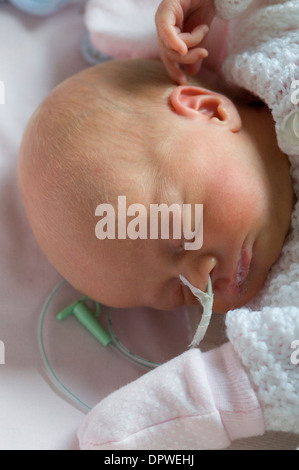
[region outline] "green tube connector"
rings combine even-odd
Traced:
[[[97,320],[95,315],[91,311],[85,303],[86,297],[80,300],[73,303],[69,306],[60,312],[57,316],[58,321],[61,321],[73,314],[77,319],[103,346],[109,345],[113,338],[110,335],[102,326]],[[101,305],[97,303],[97,313]]]

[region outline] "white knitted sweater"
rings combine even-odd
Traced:
[[[270,272],[266,284],[258,296],[246,307],[229,312],[226,319],[228,337],[242,360],[263,407],[267,429],[294,432],[299,433],[299,364],[292,363],[292,343],[299,339],[299,202],[297,202],[292,215],[291,232],[288,237],[281,256]],[[229,24],[227,57],[223,65],[223,73],[227,81],[234,86],[241,87],[255,94],[265,102],[272,111],[276,126],[278,142],[282,150],[290,156],[295,195],[299,198],[299,111],[298,102],[292,98],[295,89],[291,87],[299,77],[299,1],[257,0],[215,0],[218,15],[224,19],[234,18]]]

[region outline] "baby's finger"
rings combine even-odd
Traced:
[[[185,70],[186,74],[193,76],[197,75],[199,72],[202,65],[203,59],[199,59],[198,61],[192,64],[188,64],[185,66]]]
[[[175,26],[168,26],[167,31],[162,29],[161,29],[159,38],[162,43],[167,49],[172,50],[180,54],[181,55],[185,55],[188,51],[188,47],[184,41],[180,36],[180,30]]]
[[[165,57],[161,56],[162,60],[168,74],[171,79],[179,85],[185,85],[187,82],[187,78],[184,71],[183,71],[178,62],[171,60],[164,56]]]
[[[162,54],[161,58],[170,77],[178,84],[183,85],[187,83],[187,78],[185,72],[191,75],[196,75],[200,68],[202,63],[202,60],[207,57],[208,53],[206,49],[200,48],[194,48],[189,51],[187,55],[182,56],[177,53],[173,51],[167,51],[167,54]],[[185,65],[185,71],[181,68]]]
[[[168,66],[166,67],[169,75],[172,80],[179,85],[186,85],[187,83],[187,78],[185,72],[177,62],[169,62]]]
[[[182,26],[184,17],[182,9],[174,3],[165,1],[161,3],[159,7],[155,16],[156,27],[159,39],[162,45],[168,49],[176,51],[181,54],[187,54],[187,47],[184,42],[178,36],[181,31]]]
[[[184,42],[188,49],[192,48],[200,44],[203,40],[209,31],[209,27],[206,25],[200,25],[193,30],[192,33],[181,33],[179,34],[179,38]]]
[[[192,64],[197,62],[198,60],[206,58],[208,56],[208,52],[207,50],[203,48],[198,47],[196,48],[190,49],[186,55],[182,56],[174,51],[167,51],[167,54],[165,54],[165,57],[169,60],[173,62],[177,62],[183,65]]]
[[[182,56],[177,53],[173,51],[167,51],[167,53],[161,53],[161,58],[167,71],[169,76],[177,83],[180,85],[183,85],[187,83],[187,78],[185,72],[181,66],[185,66],[186,73],[189,73],[189,69],[191,71],[190,75],[196,75],[196,70],[200,69],[202,61],[208,54],[206,50],[201,48],[194,48],[189,51],[187,55]]]

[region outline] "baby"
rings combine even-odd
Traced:
[[[262,286],[272,265],[279,257],[289,228],[293,206],[293,195],[288,157],[279,148],[294,156],[293,175],[298,196],[298,169],[295,162],[298,141],[295,126],[293,133],[281,133],[283,116],[294,119],[294,107],[289,99],[288,85],[294,78],[298,66],[296,60],[281,69],[285,80],[272,80],[278,66],[266,49],[270,43],[255,44],[247,55],[245,39],[237,34],[232,47],[240,54],[228,56],[226,70],[232,81],[263,98],[271,109],[276,124],[267,108],[238,103],[201,79],[187,79],[179,64],[188,64],[188,73],[196,73],[205,54],[201,42],[208,29],[202,27],[201,12],[208,25],[214,10],[211,1],[163,0],[157,18],[162,57],[169,75],[158,61],[115,61],[91,68],[64,82],[45,100],[28,124],[21,147],[19,167],[19,180],[26,210],[34,232],[44,252],[64,277],[78,289],[96,300],[114,306],[146,305],[157,308],[169,309],[195,300],[191,293],[179,280],[181,274],[198,288],[204,291],[210,277],[213,285],[215,313],[229,311],[226,321],[229,342],[204,354],[197,348],[188,351],[112,394],[96,406],[82,424],[78,434],[81,449],[217,449],[227,447],[231,440],[261,434],[266,430],[298,432],[298,356],[289,349],[298,346],[298,204],[294,207],[291,232],[283,253],[256,309],[239,308],[255,296]],[[184,238],[176,239],[171,232],[169,239],[129,238],[99,240],[95,233],[99,204],[108,203],[116,208],[119,195],[126,196],[128,204],[141,203],[147,208],[152,204],[203,204],[203,246],[192,251]],[[260,7],[259,2],[214,0],[219,11],[239,14],[251,4]],[[281,23],[285,28],[289,51],[285,58],[291,62],[291,49],[299,40],[289,23]],[[258,18],[269,18],[249,9],[241,28],[252,39],[251,21]],[[283,8],[290,23],[298,10],[294,2],[283,2]],[[264,67],[260,82],[253,66]],[[185,18],[190,31],[180,32]],[[282,14],[275,1],[271,12]],[[193,233],[196,233],[195,220],[191,218]],[[282,283],[279,268],[284,268]],[[280,146],[276,143],[275,126]]]
[[[289,226],[293,203],[288,158],[278,148],[272,117],[267,108],[234,104],[230,98],[209,88],[204,82],[195,79],[179,87],[167,75],[159,61],[111,61],[85,70],[58,86],[41,105],[30,120],[22,142],[18,172],[20,185],[29,221],[42,250],[57,269],[75,288],[99,302],[116,307],[148,306],[160,309],[170,309],[196,301],[188,287],[182,285],[179,276],[183,275],[192,285],[204,291],[210,275],[214,294],[214,311],[219,313],[244,305],[260,290],[272,265],[279,257]],[[153,239],[107,238],[100,240],[95,236],[95,226],[99,219],[95,214],[98,204],[110,203],[116,208],[119,195],[126,196],[127,205],[140,202],[147,208],[152,204],[203,205],[203,246],[198,250],[185,249],[184,239]]]

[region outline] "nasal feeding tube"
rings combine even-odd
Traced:
[[[192,348],[199,345],[205,335],[211,319],[212,314],[213,302],[213,295],[212,284],[210,276],[209,277],[207,291],[206,293],[195,287],[187,280],[184,276],[180,275],[180,279],[185,285],[189,287],[189,288],[193,294],[199,301],[202,305],[203,309],[202,317],[189,348]]]

